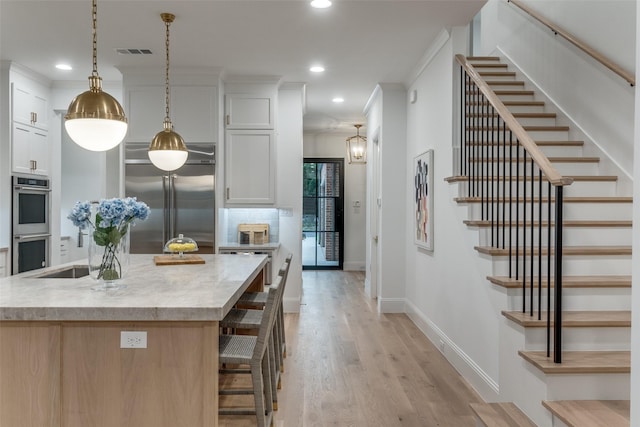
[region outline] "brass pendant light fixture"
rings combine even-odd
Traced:
[[[170,63],[169,58],[169,26],[175,20],[175,15],[168,13],[162,13],[161,17],[166,26],[166,62],[165,85],[165,110],[166,114],[163,125],[164,129],[155,135],[149,147],[148,156],[152,163],[160,169],[167,171],[172,171],[178,169],[186,162],[188,155],[188,150],[182,137],[173,130],[173,126],[170,117],[170,108],[169,67]]]
[[[85,149],[93,151],[106,151],[118,145],[125,137],[127,130],[127,120],[123,109],[116,99],[102,90],[102,80],[97,71],[97,0],[92,0],[93,47],[93,71],[89,77],[90,89],[74,98],[71,103],[65,116],[65,129],[73,141]]]
[[[346,139],[348,164],[357,163],[366,164],[366,154],[367,150],[366,143],[366,137],[360,136],[359,133],[359,129],[363,126],[360,124],[356,124],[357,134],[353,136]]]

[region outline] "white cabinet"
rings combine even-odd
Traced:
[[[47,90],[36,83],[29,83],[25,80],[20,82],[14,82],[12,85],[12,118],[14,122],[18,122],[27,125],[43,130],[48,130],[48,112]]]
[[[275,158],[275,141],[274,130],[228,130],[226,134],[225,155],[225,198],[226,204],[241,204],[262,205],[275,203],[275,185],[276,181]]]
[[[5,248],[0,248],[0,277],[6,277],[8,274],[7,262],[7,258],[8,250]]]
[[[182,136],[186,143],[197,142],[217,142],[217,88],[213,86],[172,86],[170,94],[170,117],[174,126],[174,130]],[[165,106],[165,86],[134,86],[127,89],[127,104],[126,111],[129,122],[127,141],[132,142],[150,142],[156,134],[163,129],[163,122],[166,115]]]
[[[40,129],[14,121],[12,129],[12,170],[17,173],[48,175],[49,171],[49,154],[48,132]]]
[[[243,94],[227,94],[225,97],[225,119],[226,129],[274,129],[274,116],[275,100],[273,96],[269,94]]]

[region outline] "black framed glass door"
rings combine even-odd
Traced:
[[[303,172],[303,220],[302,265],[303,269],[342,269],[344,254],[343,230],[344,190],[344,159],[314,158],[305,158]]]

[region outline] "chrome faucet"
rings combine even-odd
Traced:
[[[83,233],[81,228],[79,226],[78,230],[77,245],[77,247],[83,247],[84,245],[84,236],[88,234],[87,233]]]

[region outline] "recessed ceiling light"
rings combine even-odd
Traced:
[[[325,71],[325,68],[321,66],[318,65],[310,67],[310,71],[316,73],[320,73]]]
[[[331,6],[332,4],[333,3],[329,0],[314,0],[312,1],[311,2],[311,6],[315,8],[327,8]]]
[[[335,103],[342,103],[344,102],[344,98],[338,97],[336,97],[331,100]]]
[[[69,71],[73,69],[70,65],[61,63],[60,64],[56,64],[55,67],[60,70]]]

